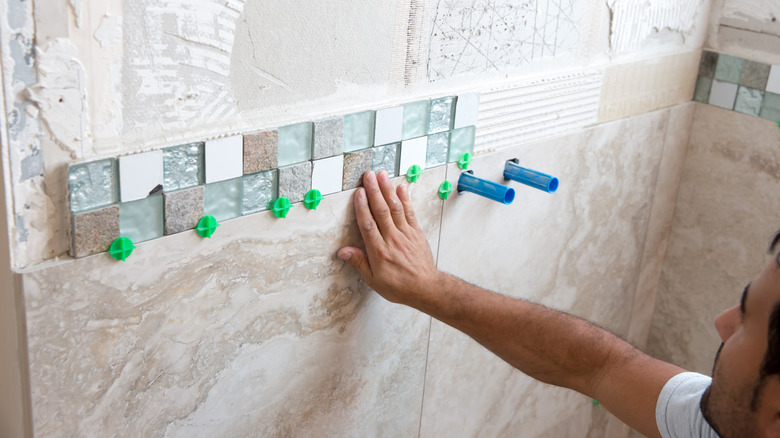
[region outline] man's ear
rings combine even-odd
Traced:
[[[775,375],[768,378],[763,389],[760,411],[760,416],[766,419],[766,436],[769,438],[780,438],[780,375]]]

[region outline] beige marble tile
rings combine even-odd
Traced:
[[[361,242],[353,218],[352,191],[326,197],[316,212],[296,205],[284,221],[266,212],[224,222],[211,239],[201,239],[192,230],[141,244],[126,262],[116,262],[103,254],[51,266],[23,275],[28,336],[35,436],[158,436],[181,437],[214,436],[414,436],[418,432],[430,318],[420,313],[385,301],[361,282],[355,271],[334,256],[341,246]],[[444,168],[427,171],[410,190],[430,243],[436,247],[442,206],[435,190],[446,174]]]
[[[655,189],[655,193],[648,226],[633,305],[632,318],[626,339],[640,349],[645,347],[650,327],[659,281],[667,246],[669,233],[674,214],[681,177],[689,140],[689,134],[696,106],[691,102],[670,109],[669,121],[666,133],[663,152]]]
[[[623,336],[627,334],[639,271],[670,111],[664,110],[604,125],[576,134],[478,157],[472,165],[476,175],[500,182],[505,160],[516,157],[524,165],[559,177],[560,189],[552,195],[511,182],[516,192],[514,204],[507,206],[466,193],[453,196],[445,203],[439,255],[439,267],[477,285],[512,296],[525,298],[579,315]],[[455,436],[539,436],[560,418],[560,412],[570,412],[591,404],[591,400],[574,392],[541,384],[518,372],[466,336],[436,321],[432,324],[421,433],[422,437]],[[459,171],[449,165],[447,178],[455,184]],[[581,425],[585,437],[591,417]]]
[[[700,60],[701,50],[697,50],[610,66],[605,71],[598,114],[598,122],[604,122],[632,116],[690,101],[694,91]]]
[[[709,373],[720,341],[713,325],[714,318],[723,310],[736,304],[745,285],[757,276],[767,259],[766,250],[771,236],[780,226],[778,211],[780,199],[780,132],[776,123],[706,105],[696,104],[696,109],[666,256],[661,276],[648,343],[648,351],[660,358],[694,371]]]

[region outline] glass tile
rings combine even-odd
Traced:
[[[277,196],[277,170],[271,170],[269,171],[256,173],[243,176],[243,214],[245,215],[262,211],[268,209],[269,205]]]
[[[209,215],[213,216],[219,221],[231,219],[242,215],[242,184],[242,177],[205,185],[204,204],[204,215]]]
[[[704,50],[700,62],[699,71],[699,75],[711,78],[714,76],[715,69],[718,61],[718,53],[714,52],[711,52]]]
[[[404,104],[403,123],[403,140],[406,140],[426,135],[428,126],[429,118],[430,102],[427,100]]]
[[[362,112],[344,116],[344,135],[343,152],[350,152],[368,148],[373,146],[375,119],[375,112],[372,110]]]
[[[164,231],[164,215],[163,194],[157,194],[138,200],[119,204],[120,209],[119,213],[120,217],[120,235],[129,238],[135,243],[141,242],[161,237]]]
[[[430,112],[428,130],[428,134],[451,130],[452,126],[455,105],[455,97],[445,97],[443,98],[435,99],[430,101]]]
[[[768,64],[747,60],[744,65],[741,76],[740,85],[762,91],[766,88],[767,82],[770,72],[770,65]]]
[[[738,86],[735,84],[727,82],[722,82],[716,79],[713,83],[710,94],[709,104],[729,110],[733,109],[736,98],[737,90]]]
[[[426,162],[426,168],[430,168],[446,164],[448,156],[448,152],[450,140],[450,132],[441,132],[443,133],[432,134],[427,137]]]
[[[741,75],[745,60],[741,58],[723,54],[719,54],[717,65],[715,72],[715,79],[733,83],[737,83],[740,81]]]
[[[746,87],[740,86],[738,91],[734,110],[738,112],[750,115],[757,116],[759,115],[761,108],[764,94],[762,91]]]
[[[712,85],[712,78],[703,76],[699,76],[697,80],[696,86],[693,98],[694,101],[704,103],[708,103],[710,96],[710,92]]]
[[[281,167],[299,163],[310,160],[312,156],[313,125],[310,121],[296,124],[285,126],[278,129],[278,149],[279,153],[278,166]]]
[[[764,98],[761,111],[760,112],[760,117],[775,122],[780,122],[780,94],[765,92]]]
[[[469,126],[452,131],[451,135],[449,152],[448,157],[448,162],[457,162],[465,153],[469,153],[473,154],[474,149],[475,135],[476,128],[473,126]]]
[[[173,191],[196,186],[203,184],[204,178],[204,145],[201,141],[172,147],[164,148],[163,153],[164,180],[163,185],[165,192]]]
[[[400,146],[400,143],[396,143],[387,145],[375,147],[373,150],[372,170],[376,172],[384,170],[391,178],[397,176],[397,172],[398,150]]]
[[[468,126],[473,126],[477,125],[480,97],[480,93],[467,93],[458,96],[456,102],[455,115],[453,125],[453,129],[457,129]]]
[[[75,213],[92,209],[116,203],[118,199],[117,161],[113,158],[71,165],[68,173],[71,211]]]

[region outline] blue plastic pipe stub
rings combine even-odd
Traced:
[[[508,180],[512,180],[549,193],[554,193],[558,188],[559,182],[557,178],[531,169],[524,168],[518,165],[518,160],[514,159],[506,162],[504,173],[504,178]]]
[[[457,188],[458,192],[466,191],[471,192],[489,199],[508,205],[513,202],[515,195],[514,189],[485,179],[474,176],[469,170],[460,174]]]

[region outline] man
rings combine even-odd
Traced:
[[[411,306],[467,334],[519,370],[541,381],[575,390],[597,400],[628,425],[650,437],[780,437],[780,254],[771,260],[758,278],[745,288],[740,304],[723,312],[714,322],[723,342],[715,362],[712,379],[650,357],[614,335],[579,318],[538,305],[493,293],[439,271],[435,266],[430,249],[418,224],[405,185],[394,188],[385,172],[364,174],[364,189],[357,189],[354,202],[358,224],[367,250],[347,246],[339,250],[338,257],[349,262],[361,275],[366,283],[389,301]],[[779,244],[780,232],[772,242],[771,251]]]

